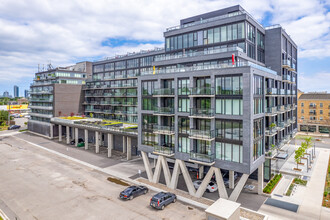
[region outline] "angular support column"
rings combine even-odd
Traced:
[[[223,179],[222,174],[220,168],[214,168],[215,178],[216,176],[216,182],[218,187],[218,191],[220,198],[227,199],[228,199],[228,195]]]
[[[161,160],[163,156],[158,156],[157,163],[155,167],[153,178],[152,182],[154,183],[158,183],[160,178],[161,168]]]
[[[68,126],[66,126],[66,143],[69,144],[70,144],[70,127]]]
[[[78,128],[74,128],[75,132],[74,131],[75,137],[75,145],[77,148],[78,144],[78,136],[79,132],[78,134]]]
[[[127,151],[127,140],[126,136],[123,136],[123,153],[126,153]]]
[[[84,131],[84,137],[85,147],[84,145],[86,151],[87,149],[88,151],[88,131],[86,128]]]
[[[131,137],[128,137],[127,135],[127,160],[131,160],[131,149],[132,151],[131,142]]]
[[[263,190],[264,178],[264,168],[262,163],[258,168],[258,193],[259,195],[263,194]]]
[[[195,195],[196,191],[193,185],[193,183],[191,179],[190,175],[187,168],[185,164],[182,160],[176,159],[178,162],[178,163],[180,166],[184,179],[188,189],[189,194],[193,196]]]
[[[229,200],[236,202],[246,182],[249,176],[248,174],[243,174],[240,179],[235,188],[231,194],[229,198]]]
[[[53,133],[54,128],[52,124],[50,126],[50,139],[53,139],[54,134]]]
[[[230,189],[234,189],[234,171],[230,170],[229,171],[229,187]]]
[[[177,159],[176,161],[175,159],[175,162],[172,175],[171,182],[169,188],[174,189],[176,189],[177,188],[178,180],[180,172],[180,166]]]
[[[95,152],[98,153],[99,153],[99,132],[97,131],[95,131]]]
[[[113,142],[113,134],[108,133],[108,138],[107,136],[108,140],[108,157],[111,157],[112,156]]]
[[[142,151],[141,152],[141,153],[143,160],[145,168],[147,175],[149,181],[152,182],[153,178],[153,174],[150,164],[148,156],[146,152]]]
[[[59,142],[62,142],[62,125],[57,125],[59,126],[59,130],[58,128],[59,132],[58,131],[59,134]]]
[[[162,161],[161,161],[163,169],[165,180],[167,187],[169,187],[171,182],[171,175],[168,165],[166,158],[167,157],[162,157]]]
[[[206,190],[207,187],[211,179],[213,174],[214,174],[214,167],[210,167],[209,171],[208,172],[202,182],[197,191],[195,195],[196,197],[201,198]]]

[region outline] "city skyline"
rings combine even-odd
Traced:
[[[4,61],[0,66],[0,93],[12,90],[13,85],[19,86],[22,91],[29,88],[33,76],[38,70],[38,64],[41,68],[51,62],[53,66],[64,66],[73,64],[80,61],[92,61],[128,52],[136,52],[142,49],[151,49],[155,47],[164,47],[164,42],[161,33],[168,27],[177,25],[176,21],[183,17],[187,17],[236,4],[240,4],[256,17],[264,26],[280,23],[286,29],[290,30],[288,34],[297,42],[299,51],[298,75],[299,89],[305,92],[329,90],[328,82],[330,78],[329,64],[326,62],[330,55],[329,14],[329,1],[293,1],[287,2],[283,1],[265,1],[261,2],[241,1],[221,2],[217,1],[201,2],[184,0],[177,3],[177,7],[184,6],[180,13],[176,13],[174,8],[165,1],[145,2],[133,3],[133,6],[112,4],[108,1],[112,8],[103,8],[101,3],[80,4],[76,1],[70,2],[64,10],[60,4],[49,7],[49,1],[34,1],[30,3],[6,1],[0,8],[0,19],[4,29],[0,37],[0,44],[3,49],[0,55]],[[157,18],[150,19],[150,11],[158,14]],[[19,16],[13,16],[17,11],[21,12]],[[306,32],[306,25],[310,26],[310,31]],[[62,10],[52,10],[59,6]],[[70,10],[77,7],[81,10]],[[139,7],[142,3],[146,7]],[[55,14],[51,11],[60,11]],[[54,36],[54,32],[60,33]]]

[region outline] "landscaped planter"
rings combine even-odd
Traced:
[[[278,183],[279,183],[282,178],[282,174],[277,174],[272,178],[274,179],[272,179],[268,182],[266,186],[263,190],[263,192],[267,194],[271,194],[276,187]]]
[[[302,171],[302,169],[297,168],[293,168],[293,170],[298,171]]]

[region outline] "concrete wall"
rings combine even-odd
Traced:
[[[50,136],[50,128],[51,124],[49,123],[36,121],[34,120],[29,120],[28,123],[28,130],[34,132],[47,136]]]
[[[83,112],[82,105],[83,97],[84,99],[82,92],[82,85],[62,84],[54,84],[54,117],[62,116],[67,115],[68,117],[71,113],[78,114],[82,114]]]

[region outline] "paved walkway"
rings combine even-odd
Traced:
[[[300,205],[297,213],[292,212],[271,206],[266,205],[262,205],[258,211],[268,215],[270,219],[304,219],[308,220],[313,219],[330,219],[330,211],[322,207],[322,201],[327,168],[329,157],[330,150],[322,149],[316,149],[319,153],[318,158],[314,166],[313,172],[306,186],[298,186],[291,197],[285,197],[287,196],[280,197],[273,194],[272,197],[276,199],[297,204]],[[285,187],[287,181],[282,181],[286,179],[282,179],[278,189],[276,189],[278,193],[282,192]]]

